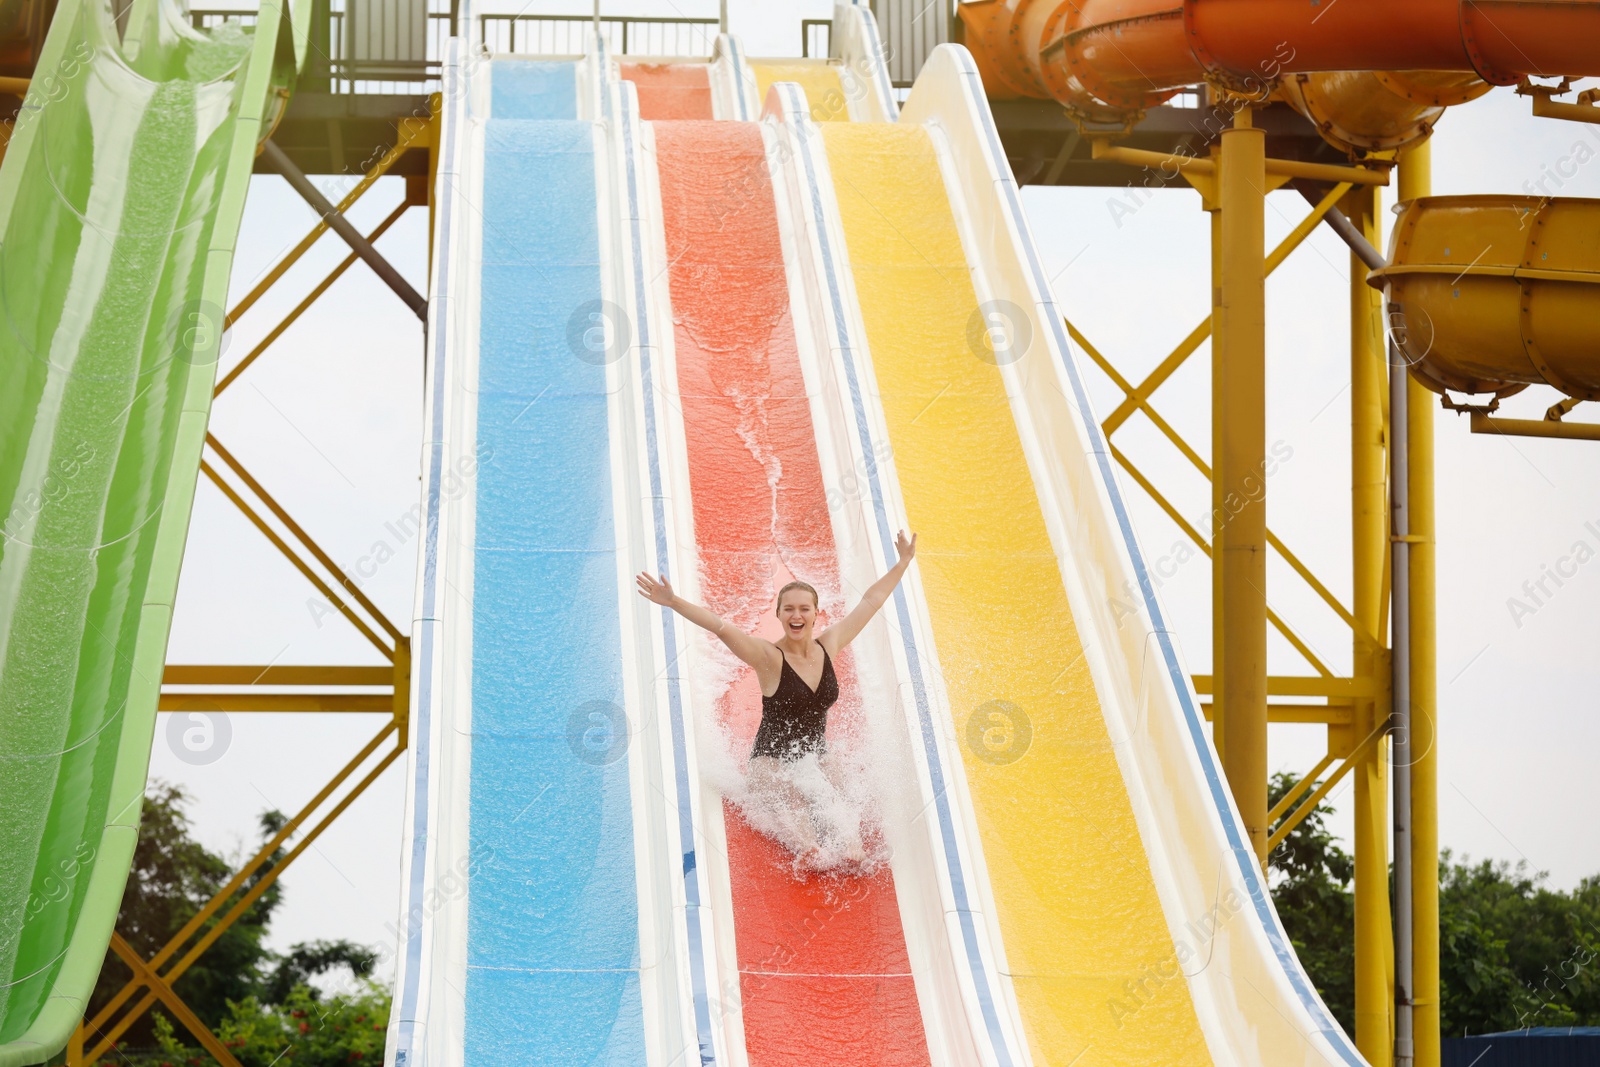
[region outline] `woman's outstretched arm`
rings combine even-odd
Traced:
[[[635,577],[638,592],[651,602],[671,608],[690,622],[710,632],[724,643],[738,658],[761,671],[772,668],[774,646],[741,630],[702,606],[689,601],[675,594],[667,580],[642,572]]]
[[[885,575],[878,579],[866,592],[860,601],[845,617],[822,633],[818,639],[830,654],[836,654],[852,641],[885,603],[905,573],[915,553],[916,534],[908,536],[902,529],[897,536],[896,545],[898,560]]]

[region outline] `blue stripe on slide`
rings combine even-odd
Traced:
[[[397,1015],[394,1067],[408,1067],[414,1054],[423,934],[411,915],[420,916],[428,859],[434,655],[438,640],[437,587],[439,534],[441,525],[445,398],[449,331],[444,325],[452,311],[450,267],[454,248],[454,182],[457,172],[458,94],[466,91],[458,42],[449,47],[442,116],[443,143],[441,156],[437,242],[438,254],[430,301],[429,342],[431,353],[424,532],[422,548],[423,568],[420,612],[413,634],[418,681],[411,725],[412,769],[412,821],[403,941],[403,985],[396,993]]]
[[[471,851],[467,941],[465,1062],[470,1065],[637,1065],[646,1062],[639,977],[640,957],[632,817],[622,704],[622,660],[604,365],[577,357],[599,320],[601,291],[593,128],[588,122],[496,118],[485,125],[472,682]],[[504,86],[495,65],[496,108]]]

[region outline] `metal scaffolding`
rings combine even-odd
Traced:
[[[1102,423],[1114,458],[1147,495],[1212,562],[1213,669],[1195,677],[1235,798],[1261,862],[1347,776],[1354,781],[1357,1045],[1375,1067],[1394,1062],[1394,950],[1388,879],[1391,689],[1388,363],[1380,295],[1366,283],[1367,265],[1352,252],[1348,295],[1350,324],[1352,602],[1343,602],[1265,522],[1265,280],[1320,223],[1342,213],[1374,247],[1381,244],[1376,190],[1389,182],[1388,159],[1369,169],[1266,158],[1262,132],[1243,105],[1208,157],[1170,156],[1096,143],[1094,158],[1179,172],[1198,192],[1211,219],[1214,310],[1139,382],[1132,381],[1071,322],[1072,338],[1125,395]],[[1410,718],[1412,813],[1415,1064],[1436,1067],[1439,1059],[1433,460],[1433,395],[1412,380],[1407,387],[1411,447],[1406,457],[1409,480]],[[1212,538],[1185,517],[1156,483],[1111,438],[1139,412],[1212,485]],[[1266,603],[1266,563],[1272,552],[1350,629],[1353,670],[1343,678],[1320,659],[1292,625]],[[1209,338],[1212,342],[1212,464],[1175,430],[1154,405],[1154,394]],[[1267,808],[1269,723],[1326,723],[1327,751],[1275,805]],[[1262,256],[1265,195],[1293,178],[1334,183],[1274,249]],[[1397,159],[1401,200],[1428,194],[1430,152],[1425,142]],[[1273,675],[1267,669],[1268,628],[1279,632],[1316,672],[1307,676]]]

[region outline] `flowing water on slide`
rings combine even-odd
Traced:
[[[818,587],[822,625],[841,617],[846,604],[790,303],[790,293],[762,130],[754,124],[668,122],[654,124],[674,320],[674,344],[703,600],[730,623],[770,638],[779,636],[773,601],[778,588],[796,575]],[[829,745],[848,764],[843,795],[827,790],[815,767],[799,768],[800,778],[824,797],[823,833],[837,849],[865,819],[876,869],[859,877],[796,871],[791,853],[762,830],[782,836],[783,811],[752,794],[739,773],[760,719],[760,692],[753,672],[719,653],[696,691],[714,722],[702,761],[723,794],[745,1034],[753,1063],[926,1065],[928,1056],[892,878],[880,843],[870,829],[875,805],[865,764],[872,762],[868,722],[889,716],[861,706],[854,661],[849,650],[835,661],[842,697],[830,714]]]

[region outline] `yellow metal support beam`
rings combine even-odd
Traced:
[[[391,703],[392,719],[398,733],[398,745],[403,749],[409,745],[409,725],[411,668],[410,643],[408,639],[397,643],[393,663]]]
[[[198,685],[347,686],[385,686],[393,683],[393,672],[389,666],[347,666],[241,665],[184,665],[166,664],[162,679],[162,685]]]
[[[1413,902],[1413,1013],[1414,1067],[1441,1067],[1438,880],[1436,580],[1434,476],[1434,443],[1435,395],[1412,379],[1407,389],[1410,559],[1410,685]],[[1429,195],[1431,188],[1431,143],[1426,142],[1400,155],[1397,193],[1402,201]]]
[[[1532,114],[1536,117],[1547,117],[1585,123],[1600,123],[1600,103],[1592,89],[1579,94],[1576,103],[1555,101],[1552,97],[1554,91],[1547,87],[1529,86],[1525,84],[1518,87],[1518,92],[1527,92],[1532,98]]]
[[[1331,750],[1308,772],[1270,809],[1268,814],[1269,822],[1277,822],[1285,813],[1294,808],[1300,797],[1317,783],[1321,774],[1332,764],[1337,757]]]
[[[1348,704],[1297,704],[1268,703],[1268,723],[1321,724],[1344,726],[1352,724],[1354,715],[1352,706]],[[1214,705],[1208,701],[1199,705],[1207,721],[1214,721]]]
[[[1227,504],[1216,492],[1212,469],[1177,431],[1155,410],[1147,397],[1136,401],[1135,410],[1142,411],[1151,422],[1202,476],[1213,483],[1213,514],[1227,514]],[[1335,613],[1345,624],[1354,628],[1357,624],[1352,614],[1281,539],[1268,528],[1266,532],[1267,542]],[[1063,319],[1070,335],[1128,397],[1133,398],[1137,390],[1070,321]],[[1102,426],[1108,440],[1114,428],[1108,419]],[[1316,658],[1301,650],[1309,662],[1316,663]],[[1203,544],[1201,536],[1195,533],[1194,538],[1197,544]],[[1204,326],[1209,331],[1209,318]]]
[[[360,589],[358,584],[353,581],[244,467],[220,443],[212,434],[207,433],[206,443],[241,481],[262,501],[271,512],[329,573],[337,577],[340,587],[365,610],[396,643],[405,639],[402,633]]]
[[[1124,423],[1136,410],[1142,410],[1154,420],[1158,417],[1147,403],[1152,393],[1172,375],[1211,335],[1213,322],[1209,314],[1153,371],[1135,387],[1123,389],[1128,395],[1103,422],[1102,429],[1108,436]],[[1280,242],[1268,256],[1265,269],[1267,277],[1272,274],[1320,223],[1327,213],[1350,188],[1349,182],[1334,187]]]
[[[1497,418],[1482,412],[1472,412],[1470,416],[1470,428],[1472,433],[1582,440],[1600,440],[1600,424],[1590,423],[1569,423],[1564,421]]]
[[[157,710],[171,712],[196,711],[305,713],[316,712],[347,713],[392,712],[392,695],[387,693],[365,694],[247,694],[218,692],[198,693],[179,693],[161,692]]]
[[[1267,821],[1267,644],[1265,486],[1265,285],[1264,211],[1267,186],[1264,131],[1253,125],[1250,107],[1238,110],[1232,126],[1223,131],[1217,168],[1220,205],[1221,266],[1220,293],[1213,348],[1219,394],[1213,399],[1215,484],[1228,517],[1213,533],[1213,544],[1219,546],[1223,631],[1214,655],[1225,744],[1221,758],[1238,808],[1258,859],[1265,864],[1270,827]]]
[[[1282,841],[1305,817],[1309,815],[1346,774],[1371,758],[1384,736],[1384,728],[1380,727],[1370,733],[1327,779],[1274,830],[1268,842],[1269,851],[1277,847]],[[1368,1054],[1369,1064],[1373,1060]]]
[[[1211,176],[1219,172],[1217,162],[1209,158],[1179,154],[1171,154],[1113,146],[1102,137],[1092,141],[1092,159],[1158,169],[1163,173],[1175,176],[1180,172]],[[1285,179],[1296,178],[1376,187],[1389,185],[1389,173],[1385,170],[1278,159],[1266,159],[1263,152],[1263,174]]]
[[[437,152],[430,152],[427,175],[428,239],[428,278],[433,276],[435,221],[437,206],[435,202],[435,193],[437,185],[437,171],[439,159]],[[439,141],[442,116],[442,93],[434,93],[429,95],[429,109],[430,113],[428,121],[430,144],[437,145]]]
[[[1146,398],[1138,402],[1135,409],[1143,412],[1152,423],[1205,478],[1210,479],[1211,469],[1193,448],[1151,405]],[[1069,333],[1125,394],[1132,396],[1136,390],[1076,328],[1069,320],[1065,320]],[[1101,427],[1109,439],[1113,429],[1104,422]],[[1206,326],[1209,332],[1209,318]]]
[[[1353,639],[1353,677],[1370,684],[1375,694],[1386,688],[1386,659],[1383,639],[1387,618],[1387,567],[1389,552],[1389,521],[1386,491],[1386,423],[1387,365],[1377,293],[1365,284],[1366,266],[1352,255],[1350,263],[1352,537],[1353,613],[1358,623]],[[1392,931],[1388,891],[1388,837],[1387,768],[1381,731],[1388,718],[1387,697],[1357,698],[1355,736],[1368,736],[1349,761],[1354,773],[1355,943],[1356,1044],[1372,1067],[1390,1067],[1393,1052]],[[1346,196],[1345,213],[1375,247],[1381,245],[1376,190],[1363,187]]]
[[[1600,108],[1592,104],[1577,104],[1554,101],[1546,97],[1535,96],[1533,103],[1533,114],[1537,117],[1549,117],[1585,123],[1600,123]]]
[[[201,469],[235,505],[263,534],[313,585],[341,614],[387,658],[392,658],[393,650],[355,612],[266,522],[231,485],[226,482],[209,463],[202,461]]]
[[[1109,445],[1111,454],[1136,482],[1201,550],[1208,558],[1212,558],[1212,548],[1198,532],[1115,445]],[[1332,672],[1270,606],[1267,611],[1268,621],[1321,676],[1333,678]]]
[[[1268,676],[1266,682],[1268,696],[1307,697],[1324,697],[1348,701],[1357,697],[1373,697],[1374,690],[1369,680],[1319,676]],[[1210,675],[1197,674],[1192,676],[1192,684],[1200,695],[1212,695],[1215,691],[1215,679]]]
[[[214,397],[221,394],[227,388],[320,297],[360,258],[353,251],[320,282],[241,360],[214,387]],[[365,236],[369,244],[373,243],[387,231],[412,205],[403,200],[376,228]]]

